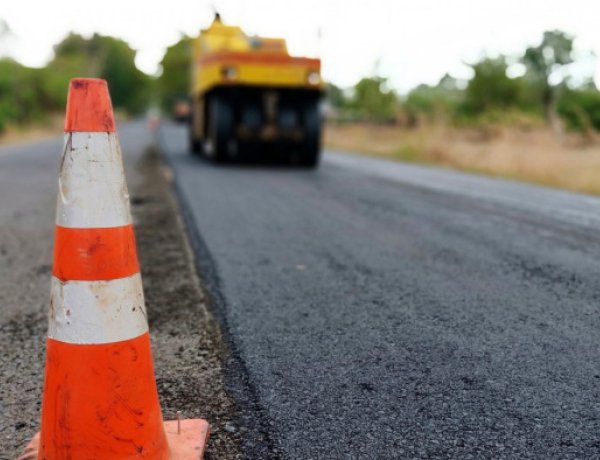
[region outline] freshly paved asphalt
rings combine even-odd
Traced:
[[[600,199],[446,171],[328,152],[320,169],[314,171],[248,166],[214,166],[188,154],[184,129],[166,124],[160,130],[159,141],[175,173],[176,183],[195,245],[201,273],[215,299],[215,307],[249,387],[253,389],[257,423],[267,426],[271,453],[290,459],[409,458],[600,458],[600,236]],[[250,437],[245,446],[248,458],[262,458]]]

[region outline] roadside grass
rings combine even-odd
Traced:
[[[52,114],[39,121],[23,126],[9,125],[0,135],[0,145],[8,144],[25,141],[35,141],[57,136],[62,134],[64,127],[64,115],[60,114]]]
[[[528,182],[580,192],[600,195],[600,143],[594,137],[569,134],[559,136],[548,128],[541,126],[522,128],[504,126],[471,128],[455,128],[442,124],[425,126],[412,129],[389,125],[349,124],[329,124],[325,128],[325,144],[328,148],[383,157],[394,160],[440,166],[459,170]]]
[[[64,123],[65,115],[62,113],[50,113],[36,121],[20,126],[13,124],[7,126],[4,131],[0,132],[0,145],[5,145],[22,142],[41,140],[63,135],[64,129]],[[116,111],[115,116],[117,122],[124,121],[130,119],[126,114]]]

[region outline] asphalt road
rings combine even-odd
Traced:
[[[289,459],[414,458],[600,458],[600,236],[600,199],[457,173],[328,152],[319,171],[240,166],[214,166],[187,154],[185,129],[166,124],[161,128],[160,143],[174,171],[201,272],[215,301],[215,308],[251,393],[243,394],[234,378],[227,383],[238,398],[252,398],[256,408],[254,423],[268,427],[270,453]],[[248,458],[263,458],[252,439],[247,437],[244,448]]]

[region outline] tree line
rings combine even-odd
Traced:
[[[104,78],[109,82],[113,104],[117,110],[133,114],[142,112],[148,105],[154,84],[153,79],[138,69],[134,64],[135,52],[125,41],[115,38],[96,34],[89,38],[72,33],[54,47],[54,56],[46,66],[41,68],[27,67],[9,58],[0,59],[0,132],[9,124],[26,125],[40,121],[50,113],[63,111],[66,103],[68,81],[75,76]]]
[[[519,57],[485,57],[471,65],[472,77],[466,82],[445,74],[436,85],[419,85],[404,96],[390,89],[387,78],[377,75],[362,78],[354,87],[343,89],[331,84],[326,85],[328,103],[337,119],[376,122],[402,122],[409,126],[440,119],[457,124],[472,124],[487,120],[494,123],[521,120],[545,121],[553,125],[562,119],[570,129],[583,130],[600,129],[600,95],[592,79],[576,82],[568,71],[577,58],[573,49],[573,38],[561,31],[549,31],[544,34],[539,44],[527,47]],[[73,76],[98,77],[108,80],[115,109],[133,115],[141,113],[151,105],[159,105],[168,112],[178,100],[188,97],[190,82],[190,51],[192,39],[186,35],[167,50],[161,62],[162,72],[156,79],[142,72],[135,66],[135,51],[124,40],[96,34],[89,38],[72,33],[54,47],[54,56],[44,68],[29,68],[9,58],[0,59],[0,132],[9,124],[25,125],[41,120],[49,113],[64,111],[68,82]],[[509,75],[511,66],[520,65],[522,73],[516,77]]]
[[[568,128],[576,130],[600,130],[600,95],[591,76],[576,79],[569,71],[577,59],[573,47],[573,37],[561,31],[546,31],[538,45],[527,47],[520,56],[510,57],[502,55],[495,57],[484,57],[477,62],[470,64],[473,76],[467,81],[462,81],[445,74],[436,85],[419,85],[403,97],[388,87],[387,79],[377,75],[363,78],[352,88],[343,90],[335,85],[328,85],[328,98],[337,118],[342,119],[378,122],[401,121],[409,126],[441,119],[460,125],[471,125],[483,122],[497,123],[534,122],[546,122],[554,126],[562,120]],[[515,77],[510,75],[510,65],[520,67],[521,75]]]

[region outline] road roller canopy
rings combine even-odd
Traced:
[[[246,35],[239,26],[225,25],[217,15],[209,27],[202,30],[198,38],[194,41],[193,50],[192,93],[200,98],[204,94],[219,87],[228,86],[295,88],[322,91],[324,87],[320,72],[321,63],[319,59],[290,56],[284,38],[268,38]]]
[[[223,51],[261,53],[288,54],[285,39],[279,38],[267,38],[255,36],[249,36],[244,33],[240,27],[236,26],[225,25],[217,14],[210,27],[202,30],[198,42],[200,54]]]

